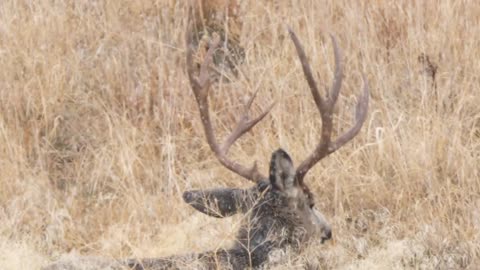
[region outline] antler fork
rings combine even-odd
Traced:
[[[187,36],[187,69],[189,80],[197,102],[200,113],[202,123],[208,144],[221,164],[233,172],[251,181],[255,182],[266,179],[258,170],[255,162],[249,169],[227,157],[229,149],[235,142],[239,138],[244,134],[251,129],[267,115],[273,107],[274,103],[268,106],[260,115],[253,119],[250,119],[248,112],[256,96],[258,90],[254,93],[245,106],[244,110],[232,132],[227,136],[222,144],[218,144],[217,140],[214,134],[209,112],[208,95],[211,82],[208,69],[212,62],[213,55],[219,44],[220,40],[218,35],[213,41],[208,50],[204,60],[201,65],[198,78],[194,75],[193,50],[191,43],[191,34]],[[192,31],[186,31],[189,33]]]
[[[360,130],[367,116],[369,97],[369,91],[368,82],[364,75],[363,79],[364,83],[363,92],[358,101],[356,108],[356,112],[355,123],[353,127],[334,141],[331,139],[333,124],[333,110],[341,89],[343,77],[343,70],[341,62],[341,53],[335,37],[331,35],[334,50],[335,66],[334,79],[331,87],[326,99],[321,96],[316,83],[313,77],[311,69],[302,46],[295,33],[289,28],[290,36],[294,44],[303,69],[304,74],[311,91],[313,98],[320,113],[322,121],[322,129],[320,137],[320,141],[311,154],[300,164],[296,170],[296,176],[300,184],[303,184],[303,180],[306,174],[315,164],[328,155],[334,152],[356,136]]]

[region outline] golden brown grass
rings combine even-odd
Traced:
[[[216,130],[223,135],[232,125],[245,97],[260,88],[253,114],[275,99],[278,104],[266,119],[232,149],[231,156],[246,164],[258,159],[261,170],[266,171],[270,153],[281,146],[289,151],[297,163],[304,158],[317,141],[321,124],[286,29],[289,24],[303,41],[319,82],[324,86],[331,80],[333,65],[331,44],[325,33],[334,32],[344,53],[346,79],[337,109],[336,129],[339,133],[351,124],[355,96],[360,93],[361,72],[367,74],[371,87],[369,118],[355,140],[316,166],[306,179],[317,197],[317,204],[332,223],[335,239],[324,246],[311,246],[298,256],[292,254],[278,270],[306,265],[340,269],[473,269],[480,264],[480,64],[480,6],[472,1],[370,1],[367,5],[354,1],[249,1],[241,1],[242,29],[241,40],[247,54],[240,77],[230,83],[217,85],[210,95]],[[0,8],[0,269],[36,269],[69,252],[102,257],[148,257],[206,250],[227,244],[234,234],[238,219],[217,220],[202,216],[181,202],[181,194],[185,189],[221,186],[246,187],[251,184],[222,168],[211,153],[205,141],[192,94],[186,77],[184,36],[187,8],[183,1],[44,1],[2,0]],[[438,67],[434,79],[424,61],[419,61],[422,54]]]

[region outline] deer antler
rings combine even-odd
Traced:
[[[322,121],[322,128],[320,141],[314,150],[298,167],[296,171],[296,176],[300,184],[303,184],[303,179],[306,174],[315,164],[328,155],[334,152],[356,136],[360,130],[366,118],[368,109],[369,97],[369,88],[367,79],[363,76],[364,85],[363,92],[358,101],[356,108],[356,112],[355,123],[353,127],[334,141],[331,140],[332,131],[333,125],[332,121],[333,109],[338,97],[342,85],[343,73],[341,61],[341,53],[335,37],[331,35],[334,50],[335,64],[334,80],[325,100],[320,94],[316,83],[313,77],[312,72],[303,48],[294,32],[289,28],[290,36],[296,48],[298,56],[302,65],[303,71],[311,91],[314,100],[320,113]]]
[[[228,150],[234,142],[244,134],[251,129],[267,115],[273,107],[274,103],[268,106],[266,110],[254,119],[249,118],[248,112],[256,96],[257,92],[254,93],[245,106],[244,110],[232,132],[227,136],[223,143],[219,145],[215,136],[210,117],[208,99],[208,93],[211,82],[210,76],[208,70],[213,60],[213,55],[219,44],[220,40],[218,36],[214,39],[208,50],[204,60],[201,65],[198,78],[194,74],[193,53],[191,31],[187,31],[187,47],[187,56],[186,61],[189,80],[195,97],[197,102],[203,127],[208,144],[221,164],[233,172],[251,181],[256,182],[267,178],[259,172],[255,163],[249,168],[243,166],[227,157]]]

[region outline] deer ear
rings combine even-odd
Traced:
[[[195,190],[187,191],[183,193],[183,200],[197,210],[203,213],[213,217],[221,218],[230,216],[240,212],[246,211],[248,208],[248,203],[250,200],[248,195],[249,191],[247,190],[224,188],[223,189]]]
[[[296,185],[295,174],[295,168],[293,167],[293,163],[289,155],[282,149],[279,149],[273,153],[270,164],[270,174],[269,178],[272,186],[276,189],[283,191],[288,190],[292,188]]]

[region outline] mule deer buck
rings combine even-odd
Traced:
[[[250,98],[236,126],[221,145],[216,138],[209,113],[208,94],[211,80],[208,70],[212,62],[212,57],[219,43],[219,38],[213,41],[200,68],[199,75],[196,77],[193,56],[193,50],[188,38],[187,68],[188,76],[200,113],[200,117],[208,144],[218,160],[226,168],[242,177],[255,183],[253,187],[244,190],[230,188],[186,191],[183,195],[183,200],[197,210],[212,217],[221,218],[243,213],[246,217],[241,225],[236,237],[236,242],[232,247],[191,255],[123,261],[119,263],[134,269],[182,269],[186,268],[203,269],[234,269],[257,268],[269,262],[269,257],[275,252],[289,248],[297,252],[311,237],[320,238],[322,243],[332,237],[331,227],[320,212],[315,209],[313,195],[304,181],[305,175],[315,164],[344,145],[358,134],[367,116],[369,97],[368,83],[364,77],[363,93],[359,98],[356,108],[355,123],[348,131],[333,141],[331,137],[333,128],[332,115],[342,84],[343,75],[340,52],[335,37],[331,36],[334,50],[335,64],[334,79],[327,98],[321,97],[303,48],[294,32],[289,29],[289,33],[297,52],[306,79],[322,120],[322,130],[319,135],[320,141],[310,155],[295,168],[291,159],[285,151],[280,149],[272,153],[268,178],[260,173],[255,164],[248,169],[227,156],[229,149],[240,137],[251,129],[267,115],[274,105],[267,106],[264,112],[254,119],[248,118],[248,111],[254,100],[256,93]]]

